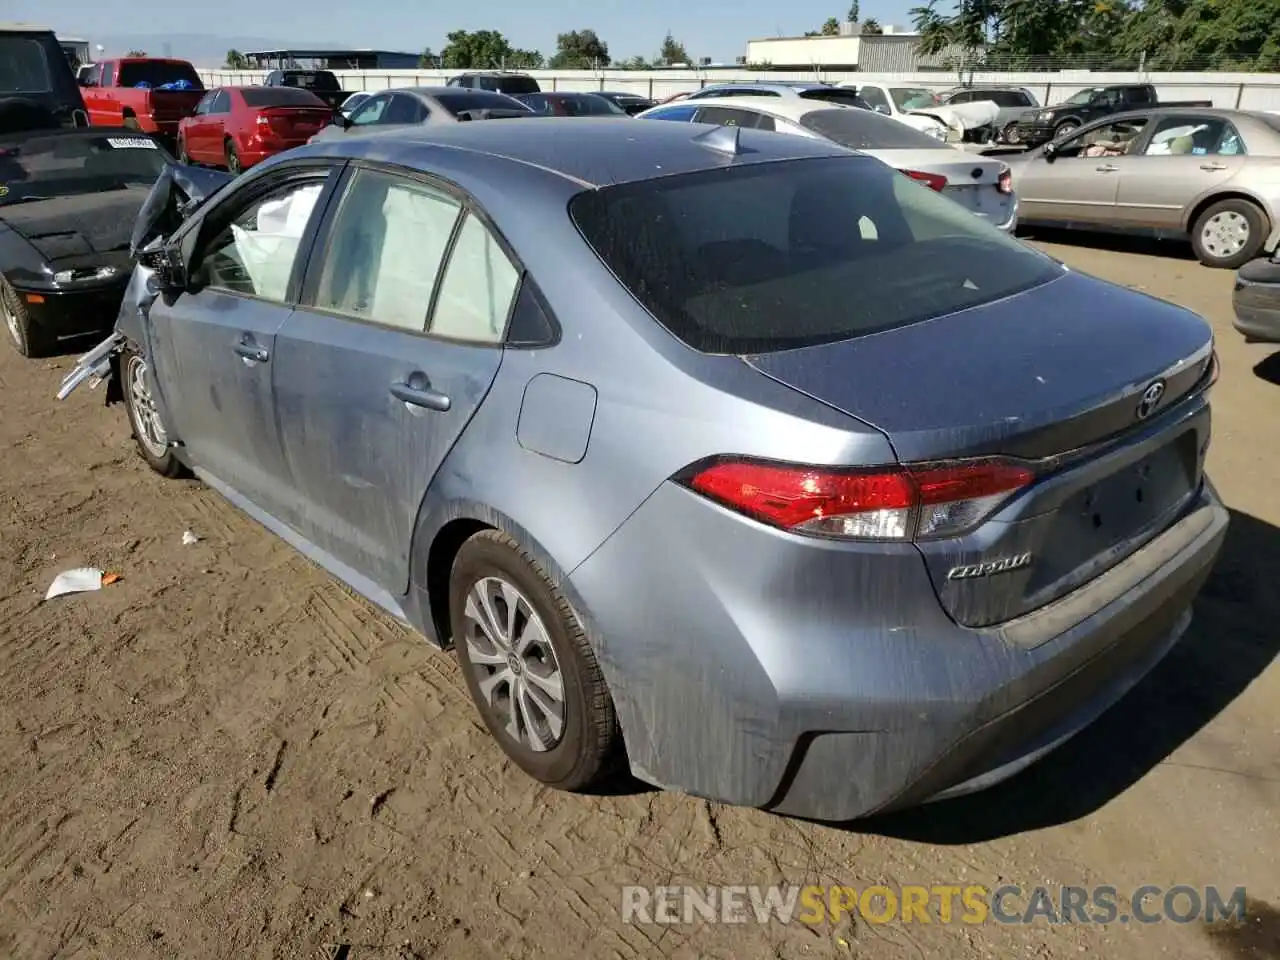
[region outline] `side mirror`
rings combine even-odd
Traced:
[[[875,112],[885,115],[892,115],[892,111],[889,106],[882,104],[874,108]]]
[[[1045,144],[1042,150],[1042,156],[1048,161],[1052,162],[1053,159],[1057,152],[1057,148],[1054,143],[1050,142]]]

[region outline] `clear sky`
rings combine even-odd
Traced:
[[[668,28],[694,58],[706,56],[720,62],[745,54],[747,39],[797,35],[820,26],[829,16],[845,19],[850,0],[725,0],[710,4],[671,0],[490,0],[481,3],[433,4],[417,0],[375,0],[370,4],[340,0],[220,0],[201,5],[188,0],[8,0],[2,19],[46,23],[64,34],[95,40],[103,36],[207,33],[219,37],[245,36],[277,39],[293,43],[340,41],[354,47],[419,51],[427,46],[438,52],[451,29],[497,29],[516,47],[537,49],[549,56],[554,52],[556,33],[585,28],[595,29],[615,59],[655,55]],[[861,0],[860,17],[906,26],[910,0]],[[200,10],[209,12],[208,22],[201,22]]]

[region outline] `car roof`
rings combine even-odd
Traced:
[[[54,33],[53,29],[48,26],[28,23],[14,22],[0,22],[0,33],[13,33],[17,32],[30,33]]]
[[[399,129],[347,139],[324,141],[302,150],[313,154],[378,158],[386,155],[388,143],[395,146],[395,162],[412,167],[416,157],[426,158],[433,148],[444,147],[503,159],[553,173],[587,187],[602,187],[672,175],[723,168],[729,160],[724,153],[694,139],[717,129],[711,125],[657,122],[621,124],[611,118],[576,118],[536,117],[513,122],[499,120]],[[732,162],[742,165],[796,159],[848,156],[850,151],[823,140],[743,129],[738,132],[743,150]]]
[[[773,90],[800,93],[798,92],[816,89],[834,89],[833,85],[827,83],[812,81],[743,81],[739,82],[727,82],[707,84],[703,89],[727,89],[736,87]]]
[[[701,98],[697,100],[698,107],[721,107],[753,110],[759,112],[763,112],[793,120],[798,120],[811,113],[821,110],[837,110],[860,109],[836,102],[798,98],[764,98],[751,96],[743,97],[724,96]]]

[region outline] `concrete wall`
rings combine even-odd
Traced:
[[[1086,71],[1068,71],[1053,73],[973,73],[974,83],[998,83],[1028,87],[1043,103],[1061,100],[1083,87],[1116,83],[1151,82],[1163,100],[1211,100],[1217,107],[1262,110],[1280,110],[1280,75],[1241,73],[1094,73]],[[956,85],[957,75],[937,72],[901,73],[861,72],[841,73],[816,70],[799,72],[732,70],[605,71],[531,71],[545,90],[624,90],[660,99],[680,92],[689,92],[709,83],[737,80],[812,80],[893,83],[939,89]],[[441,85],[457,71],[421,70],[338,71],[337,75],[345,90],[379,90],[398,86]],[[207,86],[261,84],[266,72],[201,69],[200,73]]]

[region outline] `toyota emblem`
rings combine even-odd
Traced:
[[[1149,384],[1143,392],[1136,413],[1137,419],[1141,421],[1146,420],[1157,408],[1166,390],[1165,380],[1159,379]]]

